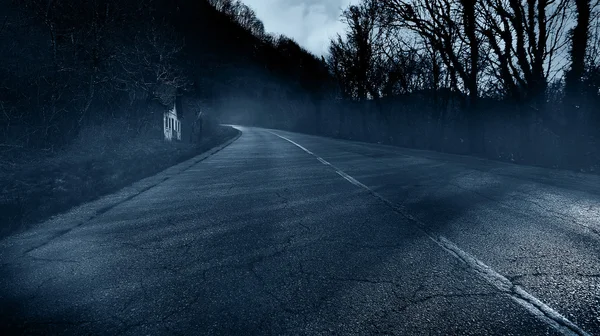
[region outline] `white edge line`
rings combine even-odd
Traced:
[[[376,192],[365,185],[299,144],[289,139],[274,132],[268,131],[270,133],[293,144],[307,153],[315,157],[319,161],[325,165],[332,167],[336,173],[354,185],[364,189],[383,202],[397,212],[411,221],[434,242],[451,255],[467,265],[489,283],[500,291],[506,294],[536,317],[564,335],[571,335],[592,336],[565,317],[523,289],[521,286],[515,285],[508,279],[494,270],[492,268],[460,248],[455,244],[443,236],[438,236],[426,228],[424,223],[408,213],[398,205],[392,203]]]

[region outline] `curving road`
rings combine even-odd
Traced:
[[[231,144],[202,161],[180,165],[126,189],[52,219],[29,231],[0,240],[0,334],[253,335],[353,335],[376,334],[421,335],[600,335],[600,177],[498,163],[480,159],[316,137],[280,131],[239,127],[243,135]]]

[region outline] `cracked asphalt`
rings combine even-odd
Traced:
[[[185,335],[353,335],[376,334],[419,335],[553,335],[559,333],[426,236],[417,225],[368,192],[352,184],[295,145],[262,129],[241,127],[241,137],[217,153],[168,178],[155,177],[159,183],[132,196],[112,195],[119,203],[89,217],[85,205],[0,242],[0,334]],[[425,223],[427,231],[442,235],[591,334],[600,334],[600,177],[488,161],[479,159],[274,131],[298,143]]]

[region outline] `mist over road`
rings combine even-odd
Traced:
[[[60,231],[48,223],[0,241],[0,334],[178,334],[187,335],[210,334],[297,334],[508,335],[600,334],[600,177],[532,167],[525,167],[466,157],[339,140],[257,128],[239,127],[243,135],[232,144],[188,169],[77,224],[81,216],[76,209],[52,220],[61,223]]]

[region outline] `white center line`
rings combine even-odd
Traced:
[[[563,335],[590,335],[585,331],[562,315],[526,291],[521,286],[513,284],[510,280],[493,269],[467,252],[458,247],[455,243],[442,236],[437,235],[426,227],[425,223],[410,214],[401,206],[391,202],[370,188],[325,160],[289,138],[280,135],[274,132],[268,131],[270,133],[291,143],[314,157],[323,164],[334,169],[336,173],[354,185],[364,189],[390,207],[396,212],[409,220],[434,242],[451,255],[467,265],[472,270],[501,292],[507,295],[516,302],[522,306],[537,318],[550,326]]]

